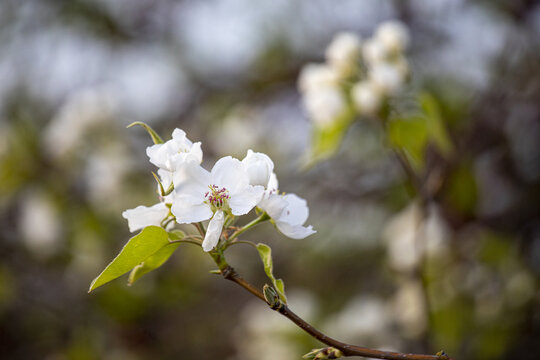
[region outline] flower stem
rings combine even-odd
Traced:
[[[233,233],[228,239],[229,243],[231,242],[240,235],[251,228],[260,223],[266,221],[270,219],[270,217],[265,211],[264,213],[260,215],[260,216],[244,226]]]
[[[345,357],[352,356],[358,356],[381,359],[406,360],[453,360],[442,351],[436,355],[411,354],[385,351],[378,350],[347,344],[327,336],[312,326],[288,308],[286,304],[280,302],[278,306],[274,306],[271,308],[286,317],[310,335],[326,345],[333,347],[341,351]],[[224,278],[237,284],[261,300],[268,304],[262,292],[244,279],[227,263],[222,252],[213,251],[210,254],[218,266]]]

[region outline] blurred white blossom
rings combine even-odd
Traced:
[[[364,43],[362,49],[362,53],[363,57],[369,67],[370,66],[387,60],[388,55],[387,50],[381,42],[377,39],[373,38],[368,38]]]
[[[309,63],[302,68],[298,81],[298,87],[301,92],[308,92],[315,91],[321,88],[329,87],[332,88],[338,86],[340,79],[340,74],[334,67],[324,64]]]
[[[347,111],[346,103],[343,95],[339,88],[333,87],[322,87],[316,90],[310,91],[304,94],[304,105],[309,116],[318,126],[325,128],[330,126],[343,114]]]
[[[55,158],[62,157],[69,154],[72,150],[76,148],[83,137],[91,128],[99,126],[114,118],[116,109],[116,102],[110,91],[105,88],[97,88],[86,89],[76,92],[69,97],[45,129],[44,136],[44,143],[47,153]]]
[[[18,228],[25,245],[32,254],[40,258],[47,258],[53,255],[61,248],[62,224],[58,210],[45,193],[35,190],[27,193],[21,204],[20,215],[18,223]]]
[[[419,336],[425,331],[427,324],[426,304],[425,303],[422,284],[413,280],[408,280],[401,284],[393,300],[394,313],[394,318],[400,326],[402,334],[410,338],[415,338]]]
[[[393,94],[399,91],[402,87],[406,78],[406,74],[403,69],[393,64],[389,63],[378,63],[371,68],[368,76],[370,80],[376,88],[378,88],[381,93],[388,96]]]
[[[404,51],[407,47],[409,43],[410,39],[409,32],[406,26],[402,23],[396,20],[390,20],[379,25],[377,29],[374,36],[385,48],[388,53],[393,54],[400,53]]]
[[[344,341],[351,343],[360,343],[376,347],[383,347],[386,349],[391,349],[398,346],[397,341],[391,330],[392,326],[392,310],[384,300],[377,297],[363,295],[352,299],[339,313],[329,317],[323,327],[325,333],[330,333],[334,336]]]
[[[371,115],[376,113],[379,109],[381,105],[382,101],[382,95],[379,89],[373,82],[367,81],[361,81],[353,86],[351,93],[352,99],[359,113],[365,115]]]
[[[335,35],[330,45],[326,48],[325,55],[328,64],[334,68],[342,76],[350,75],[351,73],[357,65],[361,50],[361,40],[356,34],[349,32],[343,32]]]
[[[437,208],[431,206],[428,210],[428,214],[424,215],[420,205],[416,202],[414,202],[392,218],[389,221],[382,235],[386,243],[390,265],[397,270],[402,271],[410,271],[415,269],[424,255],[431,256],[438,256],[444,254],[448,246],[449,230]]]

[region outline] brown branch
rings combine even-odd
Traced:
[[[282,302],[277,306],[271,306],[271,308],[286,317],[310,335],[325,344],[340,350],[344,356],[361,356],[371,358],[395,360],[453,360],[446,355],[433,355],[411,354],[377,350],[343,343],[324,334],[312,326],[292,311]],[[267,303],[263,294],[261,291],[241,277],[232,267],[225,263],[222,256],[218,265],[224,278],[233,282],[242,287],[261,300]]]

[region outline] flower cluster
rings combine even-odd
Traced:
[[[201,166],[203,156],[200,142],[194,143],[187,138],[185,132],[175,128],[171,140],[148,147],[147,152],[150,162],[158,167],[158,189],[161,201],[151,207],[141,206],[124,211],[122,215],[128,220],[129,227],[132,232],[151,225],[166,227],[175,222],[179,224],[190,224],[209,220],[202,246],[205,251],[210,251],[218,245],[225,225],[233,222],[237,216],[245,215],[257,206],[264,213],[265,217],[269,217],[283,234],[291,238],[302,239],[314,233],[312,227],[303,225],[309,215],[306,201],[293,194],[283,194],[278,192],[278,183],[272,160],[267,155],[248,150],[246,157],[241,161],[230,156],[219,159],[209,172]]]
[[[362,42],[359,36],[353,33],[345,32],[336,35],[325,51],[325,63],[319,64],[309,63],[302,69],[298,82],[299,89],[303,96],[304,106],[310,118],[321,128],[331,127],[334,123],[347,114],[356,112],[361,115],[374,115],[380,110],[386,98],[397,93],[402,87],[408,75],[409,69],[408,64],[403,54],[409,44],[409,36],[407,28],[398,21],[390,21],[380,24],[372,37]],[[348,99],[352,100],[355,109],[350,105]]]

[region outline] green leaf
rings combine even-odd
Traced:
[[[173,243],[163,247],[154,254],[146,259],[145,261],[138,265],[133,268],[129,276],[128,285],[132,285],[136,281],[142,276],[155,269],[163,265],[170,257],[178,247],[181,243]]]
[[[148,226],[142,230],[139,234],[131,238],[126,244],[117,256],[103,271],[100,275],[93,280],[90,286],[89,292],[106,283],[115,279],[129,271],[156,253],[165,246],[169,245],[168,234],[164,229],[156,226]]]
[[[388,132],[389,140],[392,146],[402,149],[405,153],[414,167],[419,170],[424,166],[424,153],[428,138],[427,120],[423,117],[419,116],[410,116],[412,117],[398,118],[393,118],[388,125]]]
[[[163,144],[164,142],[162,139],[150,126],[143,122],[138,121],[132,123],[127,126],[127,128],[138,125],[143,127],[149,134],[153,140],[154,144]]]
[[[311,147],[310,152],[304,162],[304,166],[307,168],[314,165],[319,162],[327,159],[334,155],[338,151],[348,129],[354,118],[354,113],[351,109],[347,109],[330,127],[319,127],[315,126],[313,130]]]
[[[284,303],[287,303],[284,287],[284,282],[280,279],[276,279],[273,274],[273,262],[271,252],[271,248],[265,244],[259,242],[256,246],[264,266],[264,270],[268,278],[270,279],[280,298]]]
[[[445,157],[449,155],[453,152],[453,146],[444,123],[444,121],[441,115],[440,109],[434,97],[429,94],[425,93],[419,96],[419,101],[423,111],[427,118],[427,130],[429,138]]]

